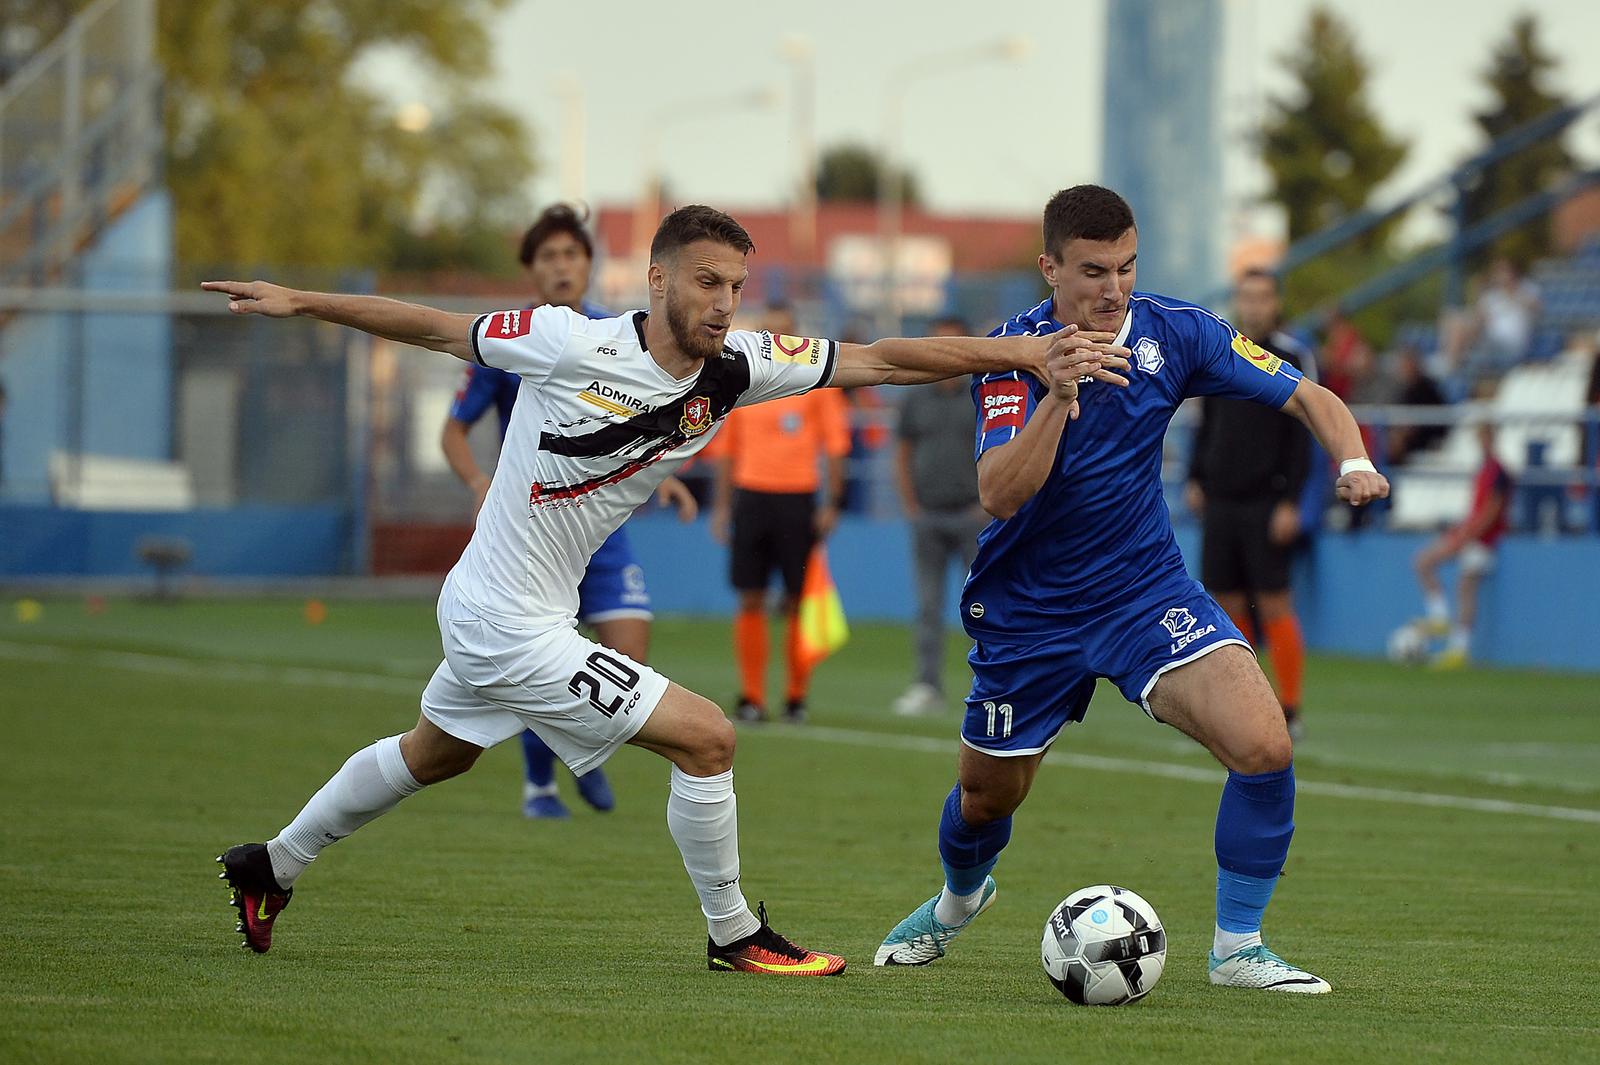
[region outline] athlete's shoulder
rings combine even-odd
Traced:
[[[1017,313],[988,335],[992,337],[1027,335],[1040,335],[1057,331],[1063,327],[1053,318],[1053,302],[1051,297],[1046,297],[1043,301],[1028,309]]]
[[[1130,310],[1141,318],[1159,321],[1178,331],[1208,331],[1218,329],[1234,332],[1233,328],[1222,316],[1199,304],[1159,294],[1135,291],[1129,298]]]

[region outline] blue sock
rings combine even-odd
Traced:
[[[1262,918],[1285,862],[1294,829],[1293,818],[1295,782],[1292,765],[1280,771],[1247,776],[1230,771],[1219,806],[1215,834],[1215,850],[1219,867],[1217,887],[1217,925],[1226,932],[1243,934],[1260,931]]]
[[[939,828],[939,848],[947,886],[952,895],[967,896],[979,891],[1011,836],[1012,818],[1008,816],[981,827],[968,826],[961,814],[961,792],[958,784],[948,796],[941,816]]]
[[[554,781],[554,752],[530,729],[525,729],[522,734],[525,768],[527,782],[536,787],[542,788],[550,786]]]

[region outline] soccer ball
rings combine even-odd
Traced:
[[[1387,642],[1387,654],[1389,659],[1395,663],[1415,665],[1425,660],[1428,653],[1428,638],[1416,622],[1409,622],[1392,631]]]
[[[1084,1005],[1119,1005],[1133,1002],[1147,995],[1163,972],[1167,943],[1160,919],[1149,903],[1132,891],[1106,884],[1077,890],[1060,903],[1044,926],[1041,948],[1043,967],[1052,984],[1070,1001]]]

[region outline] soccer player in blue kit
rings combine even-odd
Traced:
[[[1269,404],[1301,419],[1341,466],[1337,495],[1356,507],[1388,494],[1388,483],[1366,457],[1357,424],[1338,399],[1201,307],[1133,290],[1138,236],[1132,210],[1115,191],[1084,184],[1056,193],[1045,208],[1040,266],[1053,294],[993,335],[1044,335],[1075,324],[1087,336],[1110,332],[1134,357],[1126,381],[1082,378],[1053,367],[1049,384],[1018,374],[993,374],[974,380],[980,501],[995,520],[985,529],[960,602],[975,676],[962,729],[957,784],[945,801],[937,837],[945,886],[888,933],[874,960],[879,966],[931,963],[995,899],[994,867],[1046,751],[1066,726],[1083,718],[1098,678],[1106,677],[1153,719],[1179,729],[1207,748],[1228,771],[1216,821],[1217,915],[1208,976],[1215,985],[1307,993],[1329,992],[1328,982],[1278,957],[1261,941],[1261,922],[1294,834],[1292,745],[1279,704],[1244,637],[1199,583],[1188,576],[1172,533],[1160,479],[1164,433],[1178,405],[1189,396],[1229,396]]]
[[[652,610],[647,584],[624,528],[620,528],[592,555],[579,590],[579,620],[593,630],[598,642],[643,663],[647,658]],[[582,217],[563,203],[546,208],[524,234],[518,255],[540,299],[530,307],[545,303],[568,307],[593,320],[611,317],[610,312],[586,299],[593,259],[593,244]],[[474,516],[482,505],[491,479],[478,465],[467,440],[468,430],[492,409],[496,412],[503,441],[522,380],[514,373],[475,364],[467,367],[465,380],[452,405],[442,433],[441,446],[453,471],[474,493]],[[555,783],[555,753],[530,728],[522,733],[525,772],[522,812],[531,819],[560,819],[570,816]],[[594,809],[604,812],[614,808],[614,794],[602,768],[595,768],[575,780],[580,796]],[[686,521],[694,518],[695,499],[677,478],[667,478],[658,490],[662,499],[672,501]]]

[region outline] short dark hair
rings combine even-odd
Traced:
[[[1102,186],[1085,184],[1058,191],[1046,205],[1043,218],[1043,239],[1045,253],[1058,260],[1066,243],[1074,238],[1101,241],[1115,240],[1136,224],[1131,207],[1119,194]]]
[[[545,209],[523,236],[519,253],[519,260],[523,266],[530,266],[540,247],[553,236],[562,233],[568,234],[582,245],[587,256],[592,260],[594,255],[592,238],[585,227],[588,216],[586,208],[581,214],[571,206],[558,203]]]
[[[1281,292],[1281,278],[1275,270],[1265,267],[1256,266],[1246,269],[1239,275],[1235,284],[1236,288],[1251,280],[1265,280],[1270,282],[1275,292]]]
[[[700,240],[711,240],[734,248],[745,254],[752,252],[755,246],[747,231],[733,218],[727,214],[705,205],[688,205],[673,211],[662,220],[652,241],[650,255],[653,261],[672,254],[682,247]]]

